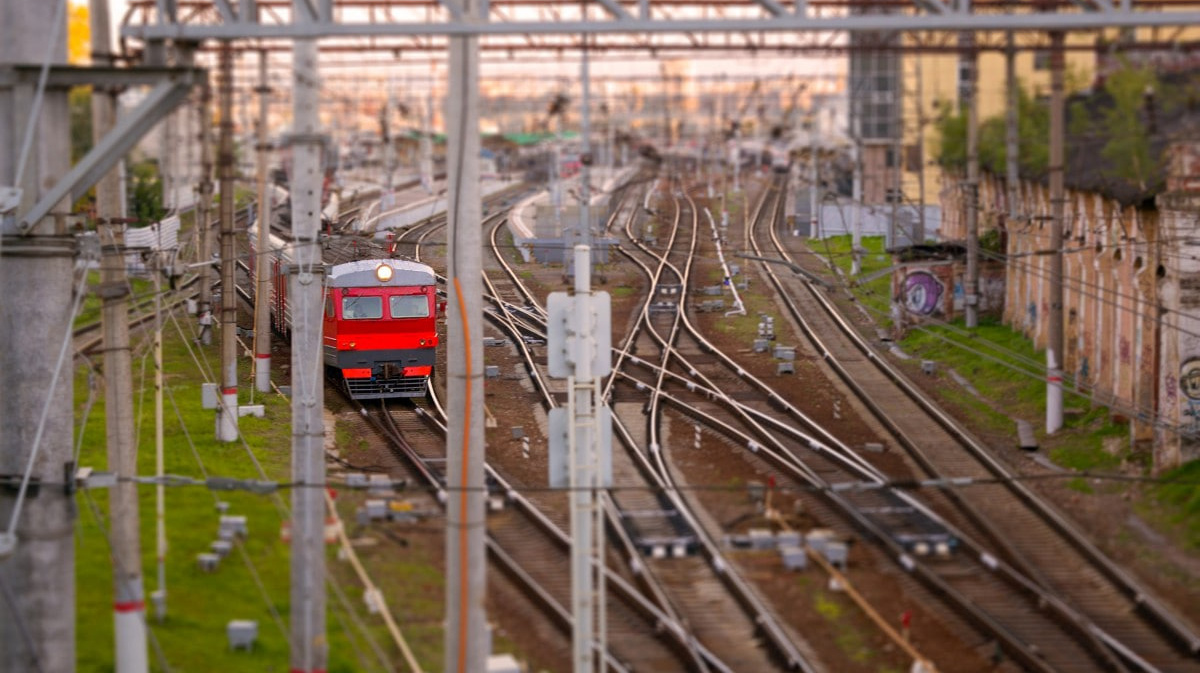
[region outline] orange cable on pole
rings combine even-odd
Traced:
[[[463,526],[459,528],[460,552],[462,563],[460,570],[460,629],[464,635],[468,629],[468,575],[467,570],[469,563],[467,528]],[[463,465],[469,464],[471,391],[470,381],[472,377],[472,362],[470,348],[465,348],[465,393],[463,445]],[[459,308],[463,323],[464,343],[471,344],[469,320],[459,280],[456,276],[453,280]],[[467,654],[466,649],[467,637],[459,638],[458,660],[459,664],[459,671],[465,671]],[[467,511],[468,503],[468,488],[463,488],[460,492],[460,502],[463,512]]]

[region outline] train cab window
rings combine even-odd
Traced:
[[[333,300],[331,297],[327,297],[325,301],[325,316],[328,318],[333,318],[335,313]]]
[[[377,319],[382,318],[382,297],[376,296],[348,296],[342,298],[342,318],[348,320],[363,319]]]
[[[392,318],[422,318],[430,316],[429,298],[425,295],[397,295],[390,297],[389,304],[390,313]]]

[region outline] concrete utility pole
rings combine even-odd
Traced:
[[[391,113],[395,105],[394,97],[395,89],[394,81],[389,79],[387,86],[387,94],[381,116],[381,139],[383,143],[384,183],[384,192],[390,194],[393,187],[393,178],[395,158],[395,150],[391,132]]]
[[[419,143],[419,170],[421,183],[427,191],[432,194],[435,190],[433,163],[433,136],[434,100],[432,84],[425,103],[422,122],[423,130]]]
[[[257,391],[266,393],[270,391],[270,369],[271,345],[269,301],[271,288],[270,257],[268,253],[270,224],[272,215],[271,200],[268,190],[268,165],[270,149],[268,138],[268,111],[270,90],[267,77],[268,53],[265,49],[259,53],[259,86],[256,91],[259,95],[259,109],[257,135],[257,179],[258,207],[257,256],[251,262],[256,274],[254,343],[255,347],[255,381]]]
[[[587,44],[588,36],[584,35],[581,57],[581,141],[580,206],[579,232],[576,241],[582,245],[591,246],[592,230],[591,232],[590,203],[591,195],[590,191],[591,159],[592,146],[590,140],[590,71],[589,56]],[[586,262],[591,265],[590,256]]]
[[[550,186],[550,201],[556,230],[561,235],[564,247],[563,257],[564,273],[570,274],[571,259],[569,255],[572,246],[571,233],[562,223],[563,196],[563,189],[561,177],[561,147],[564,116],[560,113],[551,117],[550,121],[555,124],[556,131],[552,140],[549,172]]]
[[[818,168],[819,164],[817,139],[818,133],[818,119],[815,108],[810,111],[809,124],[810,157],[809,168],[809,191],[810,213],[810,225],[809,236],[815,239],[821,238],[818,228],[819,224],[818,210],[820,205],[819,186],[819,175]]]
[[[323,177],[319,123],[319,78],[317,43],[313,40],[295,40],[293,48],[293,167],[290,182],[292,198],[293,257],[294,265],[289,281],[289,302],[292,318],[292,480],[305,486],[292,489],[292,530],[290,575],[291,671],[295,673],[319,673],[327,669],[324,533],[324,498],[325,466],[323,413],[324,387],[320,361],[323,278],[320,247],[318,243]],[[308,17],[306,0],[295,0],[296,17]]]
[[[893,118],[894,130],[893,134],[891,172],[890,176],[891,192],[889,200],[891,205],[889,233],[885,247],[890,248],[896,244],[896,238],[900,208],[904,199],[903,182],[904,154],[903,150],[904,132],[904,79],[903,64],[898,69],[898,75],[893,84],[894,109]],[[921,243],[910,228],[905,234],[906,239],[915,244]]]
[[[449,177],[448,212],[449,233],[447,293],[450,307],[447,331],[448,392],[446,578],[446,620],[443,672],[449,673],[472,673],[486,669],[488,636],[484,604],[486,584],[484,451],[481,244],[482,205],[479,191],[479,55],[477,35],[449,37],[449,89],[446,110],[448,143],[447,172]],[[482,23],[486,18],[482,0],[463,0],[463,20]]]
[[[967,251],[965,287],[965,320],[967,328],[972,329],[978,326],[979,251],[978,202],[979,167],[978,144],[977,59],[974,34],[965,32],[959,40],[967,52],[961,56],[968,74],[963,84],[963,94],[967,117],[966,129],[967,177],[965,186]]]
[[[96,213],[102,250],[101,283],[104,365],[107,460],[109,468],[120,480],[109,489],[111,551],[114,586],[114,629],[117,673],[143,673],[148,670],[145,602],[139,529],[140,522],[137,486],[131,479],[137,475],[137,448],[135,443],[132,392],[132,362],[127,311],[129,290],[123,244],[124,222],[118,171],[115,167],[96,184]],[[104,67],[112,66],[108,0],[90,0],[93,65]],[[116,123],[116,102],[114,93],[95,87],[92,96],[93,141],[98,145]]]
[[[864,206],[863,199],[863,182],[861,125],[856,121],[852,148],[853,152],[852,201],[854,207],[851,227],[852,261],[851,275],[856,277],[861,274],[861,265],[862,239],[861,226]]]
[[[164,382],[163,373],[163,357],[161,268],[156,265],[154,272],[155,310],[154,332],[155,408],[155,475],[161,480],[165,473],[164,446],[163,399]],[[168,550],[165,513],[165,484],[161,481],[155,486],[156,548],[156,589],[151,595],[158,619],[163,620],[167,613],[167,593],[165,559]],[[161,260],[161,250],[157,250],[156,260]]]
[[[212,205],[213,187],[211,178],[212,170],[210,125],[211,121],[211,86],[207,80],[200,87],[199,117],[200,175],[195,221],[200,238],[199,245],[199,270],[198,314],[201,321],[200,344],[206,346],[211,344],[211,328],[205,329],[205,320],[211,326],[212,302],[212,238],[210,210]]]
[[[612,93],[612,83],[606,80],[605,85],[605,105],[604,109],[605,119],[605,133],[606,137],[605,162],[608,168],[610,177],[614,174],[616,165],[614,147],[615,149],[615,127],[613,123],[614,110],[613,109],[614,103]]]
[[[914,77],[915,93],[913,98],[915,102],[918,133],[917,133],[918,195],[918,240],[924,241],[926,228],[925,153],[925,121],[923,103],[923,69],[919,57],[914,64],[915,70]]]
[[[732,130],[732,135],[730,161],[732,165],[734,181],[733,182],[733,192],[737,193],[741,191],[740,184],[740,120],[735,121],[735,125]]]
[[[180,145],[177,140],[176,117],[175,113],[170,113],[161,123],[161,138],[158,164],[160,181],[162,185],[162,205],[169,212],[176,212],[178,208],[176,197],[176,184],[178,179],[176,155],[180,149]],[[90,12],[90,20],[93,26],[96,22],[94,10]],[[94,45],[96,38],[95,27],[92,27],[92,39]],[[93,61],[96,62],[97,54],[95,47],[93,47]],[[93,6],[100,0],[88,0]],[[93,111],[95,108],[95,98],[93,98]]]
[[[0,489],[0,673],[74,671],[75,661],[74,496],[59,484],[73,477],[73,373],[69,358],[75,279],[76,244],[61,217],[71,206],[65,201],[23,233],[17,223],[70,168],[67,90],[62,88],[39,89],[34,81],[20,79],[0,86],[0,278],[7,295],[0,302],[0,370],[7,385],[0,388],[0,416],[5,424],[0,436],[0,473],[22,476],[45,483],[38,491]],[[0,28],[0,64],[66,65],[65,2],[5,1]]]
[[[1051,434],[1059,430],[1063,423],[1062,358],[1064,339],[1063,312],[1063,259],[1062,255],[1065,206],[1064,183],[1064,138],[1065,126],[1064,93],[1064,32],[1053,30],[1050,34],[1051,46],[1050,59],[1051,77],[1049,175],[1051,209],[1049,295],[1048,336],[1046,349],[1047,377],[1046,431]]]
[[[1013,31],[1008,31],[1006,35],[1005,65],[1006,71],[1006,173],[1007,213],[1005,227],[1011,233],[1016,226],[1019,215],[1018,201],[1020,192],[1019,179],[1019,130],[1018,126],[1019,104],[1019,93],[1016,75],[1016,51]],[[1008,278],[1016,278],[1020,272],[1018,259],[1008,256],[1006,273]]]
[[[1016,221],[1019,211],[1018,204],[1020,187],[1019,164],[1019,90],[1016,74],[1016,56],[1014,35],[1010,30],[1006,35],[1007,42],[1005,55],[1006,77],[1006,180],[1008,208],[1008,226],[1011,227]]]
[[[601,432],[594,403],[600,399],[599,378],[593,373],[596,357],[607,357],[608,353],[596,354],[596,329],[611,329],[607,324],[595,324],[588,258],[592,255],[588,246],[580,245],[575,248],[576,266],[573,326],[577,330],[574,371],[569,380],[571,423],[570,439],[572,550],[572,612],[574,619],[573,648],[576,673],[607,669],[602,663],[606,645],[605,606],[603,600],[603,516],[599,490],[600,479],[598,443]]]
[[[663,113],[663,119],[664,129],[663,136],[664,150],[669,149],[672,145],[672,124],[670,90],[670,80],[665,63],[660,65],[660,73],[661,101]]]
[[[221,44],[219,55],[220,83],[218,92],[220,109],[218,163],[220,199],[221,247],[221,366],[222,375],[221,403],[218,407],[216,421],[217,441],[232,442],[238,439],[238,393],[236,328],[237,324],[236,267],[234,229],[234,181],[235,175],[233,133],[233,53],[231,44],[227,41]]]

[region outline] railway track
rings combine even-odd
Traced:
[[[985,552],[965,563],[960,555],[951,555],[945,541],[957,543],[967,538],[963,533],[949,530],[934,517],[922,514],[922,509],[883,489],[870,489],[876,493],[893,496],[873,503],[868,493],[850,493],[839,497],[841,510],[856,515],[858,526],[872,532],[882,542],[890,541],[902,565],[912,572],[917,562],[910,554],[914,548],[939,549],[940,573],[921,567],[917,571],[926,583],[943,594],[952,593],[958,609],[981,627],[1014,650],[1013,654],[1032,670],[1058,670],[1044,663],[1038,643],[1029,646],[1022,638],[1036,634],[1043,639],[1041,645],[1052,646],[1063,662],[1074,662],[1080,670],[1091,670],[1098,665],[1121,669],[1095,642],[1104,636],[1091,629],[1072,628],[1054,629],[1056,616],[1059,622],[1067,618],[1078,620],[1078,616],[1056,602],[1055,597],[1039,591],[1013,572],[1003,573],[1007,582],[997,582],[987,566],[996,560]],[[693,364],[681,358],[681,362],[692,379],[703,379],[707,397],[731,401],[731,397],[746,398],[746,391],[729,392],[728,377],[717,383],[702,375]],[[993,601],[994,613],[984,612],[946,580],[969,576],[983,577],[969,592],[978,600],[990,592],[999,602]],[[843,469],[842,478],[863,478],[864,472],[860,465],[858,474],[844,472],[844,466],[832,465],[813,469],[807,478],[810,484],[826,489],[831,485],[821,481]],[[787,472],[794,455],[790,449],[773,439],[759,426],[754,433],[777,446],[771,451],[773,463]],[[1041,604],[1031,610],[1011,598],[1014,590]],[[736,373],[736,379],[743,379],[747,374],[725,356],[720,356]],[[1007,623],[997,623],[992,616],[1009,608]],[[1039,613],[1048,601],[1052,606],[1050,619],[1043,619]],[[694,416],[704,416],[708,413],[694,405],[686,405]],[[806,448],[821,447],[820,441],[808,436]],[[840,446],[843,462],[850,462],[851,452]],[[916,533],[896,534],[907,524],[911,529],[915,523]],[[740,441],[756,449],[756,441],[743,435]],[[763,396],[776,396],[773,391],[759,383]],[[793,466],[789,469],[794,476],[803,477],[804,470]],[[713,352],[712,344],[702,343],[701,350]],[[676,338],[674,331],[669,339],[658,338],[665,345]],[[695,383],[687,382],[688,392],[694,392]],[[657,376],[661,382],[664,368],[659,369]],[[866,470],[867,478],[880,478]],[[1084,648],[1075,647],[1077,641],[1083,644]],[[898,542],[906,545],[895,550]],[[811,456],[803,461],[811,465]],[[1018,605],[1016,615],[1010,609]],[[738,412],[745,417],[747,409]],[[864,512],[877,515],[864,517]],[[959,580],[959,588],[967,583]]]
[[[570,565],[570,538],[563,530],[561,518],[545,513],[565,510],[565,498],[560,494],[523,495],[520,488],[505,480],[489,466],[488,481],[493,500],[501,499],[507,504],[501,508],[492,508],[488,518],[488,554],[513,580],[524,587],[527,595],[544,609],[566,634],[570,633],[570,577],[561,571]],[[635,587],[616,576],[609,579],[610,598],[607,608],[608,617],[609,650],[606,656],[607,668],[616,671],[653,670],[657,671],[690,670],[680,663],[680,648],[669,638],[663,638],[657,625],[666,616],[643,599]],[[431,488],[444,489],[444,421],[436,418],[439,412],[415,404],[405,409],[382,408],[381,413],[374,414],[404,461],[420,466],[415,470]],[[437,499],[444,500],[444,494],[439,490]]]
[[[565,524],[565,499],[559,494],[549,494],[539,487],[529,494],[500,477],[493,467],[488,466],[489,482],[510,506],[492,512],[489,518],[489,552],[492,558],[568,633],[570,629],[570,618],[565,607],[570,601],[570,577],[563,574],[562,569],[569,566],[570,544],[568,535],[562,529]],[[609,599],[607,607],[610,649],[606,664],[613,670],[734,670],[722,665],[712,654],[690,645],[687,634],[671,615],[643,597],[635,581],[614,571],[608,581]],[[432,420],[437,411],[424,410],[378,413],[392,429],[386,431],[393,436],[425,438],[400,451],[409,462],[425,466],[417,470],[426,482],[441,484],[440,461],[444,460],[444,440],[428,442],[432,421],[437,427],[436,434],[444,433],[444,426]],[[407,232],[399,242],[412,245],[413,256],[419,258],[421,245],[439,230],[440,223],[432,222]]]
[[[698,249],[694,222],[684,254],[672,244],[657,252],[639,244],[628,224],[626,234],[639,250],[629,255],[644,271],[651,289],[632,333],[614,359],[622,365],[605,390],[613,398],[616,435],[627,447],[613,468],[617,484],[638,484],[609,496],[610,528],[622,545],[610,573],[610,640],[609,667],[615,670],[766,670],[812,666],[781,627],[778,641],[758,646],[773,611],[767,606],[735,609],[750,625],[731,624],[729,608],[713,610],[713,604],[756,602],[752,587],[731,593],[719,567],[733,567],[711,541],[716,529],[688,510],[696,508],[669,479],[668,444],[658,431],[667,415],[703,425],[708,433],[780,471],[796,491],[812,489],[821,495],[807,498],[813,514],[847,532],[863,533],[877,541],[879,554],[907,573],[926,595],[941,597],[970,627],[1003,645],[1005,652],[1027,670],[1199,671],[1195,630],[1162,606],[1072,529],[1067,518],[1040,503],[972,439],[870,350],[813,283],[778,276],[765,264],[763,272],[818,355],[853,388],[871,393],[863,401],[911,454],[921,477],[969,487],[915,500],[886,487],[889,482],[912,479],[911,473],[887,473],[869,464],[831,432],[806,419],[789,397],[750,375],[735,357],[721,353],[687,318],[688,268]],[[513,504],[489,516],[489,553],[569,633],[568,540],[564,531],[566,500],[543,493],[520,494],[523,488],[492,472],[492,484]],[[498,218],[490,218],[497,265],[505,267],[505,278],[487,281],[497,311],[490,318],[512,337],[549,406],[555,403],[553,384],[537,383],[541,359],[529,341],[544,338],[543,311],[497,248]],[[775,233],[781,201],[768,188],[745,235],[756,255],[777,254],[795,263]],[[436,434],[435,410],[380,413],[393,419],[392,433],[414,437]],[[431,220],[398,236],[419,260],[421,245],[445,223]],[[437,441],[407,459],[431,468],[425,480],[438,481],[436,452],[445,446]],[[680,287],[675,310],[654,310],[660,287]],[[772,239],[773,251],[758,243],[763,231]],[[695,203],[674,212],[697,217]],[[655,493],[676,493],[675,501]],[[760,654],[774,647],[764,664]]]
[[[957,573],[941,573],[945,580],[1015,636],[1020,647],[1035,658],[1026,665],[1042,662],[1051,670],[1121,670],[1172,671],[1200,670],[1200,642],[1193,627],[1180,620],[1101,553],[1062,515],[1023,486],[1013,472],[994,459],[988,450],[922,395],[867,345],[815,283],[796,277],[782,277],[766,264],[761,269],[790,315],[810,341],[815,352],[857,393],[929,479],[973,486],[945,492],[966,521],[984,540],[988,573],[1006,565],[1006,574],[1025,578],[1023,590],[1003,590],[960,580]],[[766,191],[761,208],[764,214],[746,234],[750,249],[757,255],[778,255],[790,263],[797,263],[777,235],[782,200],[775,185]],[[759,241],[763,233],[770,239],[770,249]],[[1056,628],[1045,628],[1046,617],[1053,618]],[[1069,647],[1068,637],[1086,656]]]
[[[616,433],[626,447],[624,455],[614,451],[614,484],[620,486],[609,495],[618,516],[611,525],[630,536],[638,557],[635,562],[641,573],[654,576],[663,600],[677,609],[682,619],[686,619],[695,640],[710,649],[729,670],[816,669],[811,662],[813,655],[797,645],[793,634],[788,634],[771,610],[727,561],[715,540],[706,534],[697,535],[697,516],[682,498],[667,466],[662,463],[657,437],[661,412],[653,409],[647,418],[634,405],[617,403],[614,408]],[[520,280],[497,251],[496,256],[513,286],[521,286]],[[536,308],[522,318],[534,324],[538,319]],[[523,290],[518,300],[523,304],[533,298]],[[616,357],[617,362],[629,359],[624,351]],[[535,331],[545,329],[535,324],[526,328]],[[628,339],[627,349],[637,340]]]

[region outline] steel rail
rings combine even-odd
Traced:
[[[832,305],[822,292],[810,281],[802,280],[803,285],[869,360],[963,445],[998,479],[1008,485],[1029,508],[1038,511],[1038,498],[982,446],[944,412],[917,391],[915,387],[873,351]],[[1103,630],[1082,612],[1054,593],[1045,577],[1022,555],[1005,542],[990,522],[952,491],[948,494],[991,536],[998,546],[1003,546],[1030,577],[1034,578],[1045,593],[1051,605],[1056,605],[1065,623],[1084,631],[1089,640],[1103,642],[1126,662],[1144,670],[1155,670],[1151,665]],[[853,379],[807,322],[786,291],[772,268],[764,263],[764,269],[792,316],[821,351],[821,356],[847,385],[854,389],[867,406],[912,453],[917,460],[934,476],[939,473],[914,440],[904,433]],[[1045,519],[1074,546],[1080,535],[1056,513]],[[1120,587],[1135,597],[1137,606],[1149,606],[1150,601],[1144,591],[1126,585]],[[794,263],[786,249],[779,241],[774,226],[768,226],[769,232],[777,251],[790,263]],[[1103,562],[1096,565],[1107,571],[1116,565],[1101,555]],[[1196,647],[1197,640],[1193,634],[1190,640],[1193,654],[1199,651]],[[1100,554],[1090,543],[1084,540],[1085,546]],[[757,241],[751,246],[761,254]],[[1120,575],[1129,576],[1117,569]]]
[[[716,543],[703,532],[695,518],[691,516],[686,503],[679,499],[677,489],[668,486],[651,466],[639,449],[631,451],[642,464],[643,472],[648,472],[671,499],[680,513],[687,518],[690,526],[698,535],[706,551],[706,556],[722,580],[731,585],[735,596],[744,605],[750,604],[756,606],[751,611],[755,621],[777,648],[789,668],[799,668],[806,671],[813,670],[804,656],[800,654],[779,627],[773,614],[754,596],[747,583],[730,570],[733,565],[724,559]],[[629,449],[636,449],[637,445],[619,419],[614,419],[617,429]],[[515,284],[522,284],[506,260],[500,257],[500,262]],[[634,342],[629,339],[626,348]],[[615,522],[611,522],[615,527],[620,528]],[[667,471],[660,466],[662,473]]]

